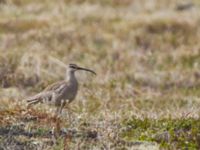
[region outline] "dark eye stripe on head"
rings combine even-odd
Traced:
[[[77,68],[77,65],[75,64],[69,64],[69,67],[72,68]]]

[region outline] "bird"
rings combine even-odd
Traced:
[[[66,75],[65,80],[59,81],[48,86],[41,92],[33,96],[27,98],[26,100],[28,104],[28,108],[32,106],[33,105],[40,103],[46,103],[52,105],[54,105],[56,108],[56,115],[58,115],[62,113],[62,109],[63,109],[65,105],[71,103],[75,98],[77,94],[79,85],[78,82],[78,81],[75,75],[75,72],[81,70],[89,72],[95,75],[96,75],[96,71],[95,73],[93,70],[81,67],[75,64],[69,64],[66,70]]]

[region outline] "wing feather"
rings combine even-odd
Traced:
[[[45,88],[44,91],[50,91],[59,89],[63,84],[66,84],[66,81],[60,81],[55,83],[54,83]]]
[[[27,103],[28,103],[28,107],[30,107],[32,105],[39,103],[41,103],[46,100],[52,100],[52,93],[50,92],[42,92],[26,99]]]
[[[49,102],[54,102],[52,101],[56,98],[52,95],[55,95],[56,93],[56,97],[59,97],[60,95],[60,91],[62,91],[63,87],[68,83],[65,81],[60,81],[55,83],[54,83],[45,88],[43,91],[33,96],[29,97],[26,100],[25,98],[26,102],[27,100],[28,106],[32,106],[31,105],[46,101]]]
[[[48,97],[52,94],[49,92],[42,92],[40,93],[35,95],[27,98],[26,100],[27,102],[31,102],[37,100],[41,100],[45,98],[46,97]]]

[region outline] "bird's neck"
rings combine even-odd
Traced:
[[[66,78],[67,82],[72,83],[76,83],[77,81],[75,74],[75,72],[73,71],[68,71],[67,73],[67,77]]]

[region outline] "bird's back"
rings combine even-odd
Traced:
[[[61,81],[54,83],[46,87],[43,91],[57,91],[58,90],[65,85],[67,85],[67,82],[65,81]]]

